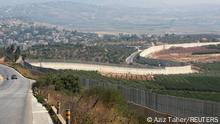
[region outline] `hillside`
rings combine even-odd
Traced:
[[[101,6],[89,4],[70,2],[49,2],[45,3],[33,4],[29,4],[14,6],[4,7],[0,8],[0,14],[2,19],[7,18],[17,18],[29,21],[36,21],[50,23],[64,26],[84,31],[96,31],[119,32],[144,32],[159,33],[163,32],[196,33],[214,33],[218,32],[219,26],[219,20],[218,16],[220,11],[219,10],[219,6],[215,5],[211,5],[211,7],[207,7],[206,5],[203,5],[195,7],[165,8],[164,7],[158,8],[151,7],[147,8],[141,8],[118,6]]]

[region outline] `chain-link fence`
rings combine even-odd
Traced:
[[[134,88],[118,84],[114,84],[106,82],[102,82],[94,80],[85,79],[81,79],[81,85],[86,88],[101,87],[106,88],[110,88],[119,90],[125,97],[128,102],[134,103],[141,106],[150,108],[159,112],[166,113],[170,114],[177,117],[220,117],[220,103],[216,102],[192,99],[188,98],[178,97],[166,95],[157,94],[150,91],[139,89]]]

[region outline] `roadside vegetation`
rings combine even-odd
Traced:
[[[9,66],[15,69],[16,70],[25,77],[30,79],[34,79],[34,80],[38,79],[41,75],[40,73],[34,73],[29,70],[29,69],[24,67],[19,64],[6,64]]]
[[[59,72],[55,72],[51,73],[41,76],[42,77],[38,79],[36,84],[35,85],[36,87],[43,88],[48,87],[52,87],[55,89],[53,90],[64,92],[70,94],[79,93],[80,91],[79,81],[79,77],[75,75],[69,71],[63,71]]]
[[[76,113],[78,114],[72,117],[72,122],[75,121],[80,124],[104,123],[108,122],[125,124],[129,123],[136,124],[145,124],[147,123],[144,117],[130,109],[125,99],[119,91],[111,89],[99,87],[94,88],[90,89],[85,89],[82,87],[80,85],[79,79],[80,77],[76,71],[65,70],[63,71],[59,71],[45,75],[38,79],[36,84],[32,85],[34,90],[39,92],[38,96],[39,98],[46,97],[49,92],[50,96],[49,101],[48,99],[49,104],[56,104],[57,101],[60,101],[62,104],[62,114],[65,118],[65,114],[66,104],[70,107],[72,113]],[[95,72],[83,72],[86,74],[91,74],[90,77],[96,76]],[[57,96],[63,96],[58,98]]]

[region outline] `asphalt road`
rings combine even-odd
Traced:
[[[128,57],[126,59],[126,63],[128,64],[132,64],[134,62],[134,58],[142,51],[140,50],[137,51],[133,53]]]
[[[17,72],[14,70],[6,66],[2,65],[0,65],[0,73],[5,79],[4,81],[0,83],[0,124],[32,124],[32,114],[31,97],[32,93],[31,92],[31,82],[30,80],[25,78]],[[11,75],[13,75],[13,74],[17,75],[18,79],[12,80],[11,79]],[[6,80],[7,75],[8,76],[10,77],[9,80]]]

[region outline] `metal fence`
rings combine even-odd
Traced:
[[[118,84],[114,84],[106,82],[102,82],[94,80],[85,79],[81,79],[81,85],[86,88],[101,87],[106,88],[110,88],[119,90],[125,97],[128,102],[131,102],[141,106],[150,108],[159,112],[170,114],[177,117],[220,117],[220,103],[216,102],[206,101],[187,98],[178,97],[153,93],[150,91],[138,89]]]

